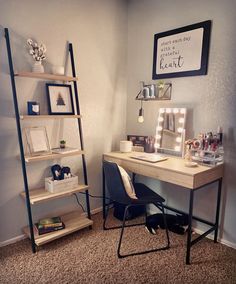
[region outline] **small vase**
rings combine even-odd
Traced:
[[[187,146],[186,151],[186,153],[184,157],[186,162],[192,162],[192,157],[191,148],[190,150]]]
[[[33,66],[32,68],[32,72],[39,73],[44,73],[44,68],[41,61],[36,61]]]

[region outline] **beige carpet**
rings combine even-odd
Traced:
[[[24,240],[17,243],[0,249],[0,283],[85,283],[181,283],[236,283],[236,250],[227,247],[209,240],[205,239],[200,242],[192,248],[192,264],[187,266],[185,263],[185,246],[186,236],[181,236],[171,233],[171,247],[169,250],[151,253],[146,255],[134,256],[123,259],[118,259],[116,253],[119,230],[105,231],[102,230],[102,219],[101,214],[93,215],[94,225],[92,230],[86,229],[55,241],[49,244],[40,247],[36,254],[32,254],[29,240]],[[136,248],[141,249],[148,246],[150,248],[161,243],[164,239],[164,232],[159,230],[157,236],[150,235],[143,227],[134,227],[127,229],[124,240],[126,244],[122,247],[123,252],[132,251]],[[112,220],[113,225],[116,222]]]

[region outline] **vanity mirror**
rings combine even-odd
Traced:
[[[185,132],[186,112],[186,108],[160,108],[159,111],[157,124],[155,138],[155,145],[154,145],[156,152],[159,150],[166,151],[164,150],[173,152],[173,154],[177,154],[181,155],[182,154]]]

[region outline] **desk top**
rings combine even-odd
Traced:
[[[223,164],[214,167],[210,167],[199,165],[195,167],[190,168],[185,166],[185,160],[181,158],[172,156],[168,156],[168,159],[166,160],[154,163],[138,160],[131,158],[133,153],[110,152],[103,155],[104,160],[111,161],[115,162],[131,172],[139,174],[145,176],[154,178],[163,181],[168,182],[182,186],[189,189],[194,189],[202,186],[213,181],[223,177]]]

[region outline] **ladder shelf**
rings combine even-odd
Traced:
[[[72,76],[48,74],[44,73],[36,73],[24,71],[18,72],[14,72],[14,71],[9,32],[8,28],[4,28],[10,76],[16,122],[19,145],[24,187],[24,192],[20,194],[25,200],[28,216],[28,221],[29,225],[23,229],[24,233],[30,238],[32,251],[34,254],[36,251],[36,246],[42,245],[46,243],[54,240],[86,227],[91,227],[93,223],[91,219],[89,196],[88,189],[87,166],[85,157],[82,126],[78,93],[77,84],[78,79],[76,75],[72,42],[68,44],[68,48],[69,58],[71,66]],[[75,104],[76,114],[74,115],[20,115],[19,111],[16,84],[16,78],[19,77],[67,82],[71,82],[73,85],[73,92]],[[66,118],[77,119],[80,145],[80,150],[61,154],[56,153],[51,153],[46,155],[36,156],[25,156],[21,125],[21,121],[26,120],[36,121],[42,119],[68,119]],[[44,188],[32,190],[29,189],[26,163],[30,163],[61,158],[65,157],[76,156],[78,154],[82,160],[82,169],[84,182],[73,189],[66,189],[62,192],[58,193],[49,193]],[[30,206],[58,198],[61,198],[84,191],[86,199],[85,199],[87,212],[84,214],[74,212],[61,216],[62,220],[65,224],[65,228],[61,230],[42,235],[38,235],[35,229],[32,213],[33,208]]]

